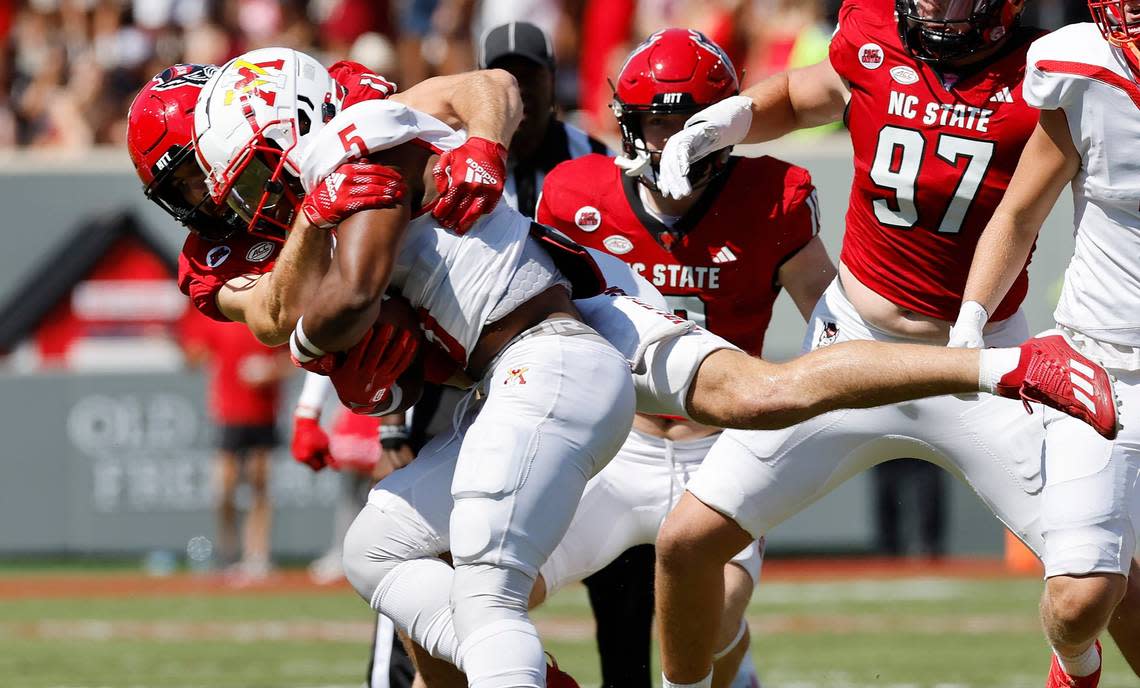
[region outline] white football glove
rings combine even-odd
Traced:
[[[984,348],[983,328],[989,317],[984,307],[976,301],[967,301],[962,304],[956,323],[951,327],[949,340],[947,346],[951,348]]]
[[[662,152],[660,166],[660,177],[657,182],[658,190],[664,195],[678,200],[693,192],[687,176],[691,165],[717,150],[735,145],[744,139],[750,128],[752,117],[752,100],[745,96],[736,95],[722,100],[702,110],[689,118],[682,130],[669,137]]]

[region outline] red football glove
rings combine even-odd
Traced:
[[[359,160],[342,164],[336,171],[323,179],[303,200],[301,208],[310,222],[322,229],[331,229],[356,212],[367,209],[389,208],[395,206],[406,196],[407,188],[400,173],[386,166]]]
[[[329,463],[329,438],[315,418],[300,416],[294,416],[293,435],[291,446],[291,451],[295,460],[308,466],[315,471],[319,471]]]
[[[386,322],[380,322],[367,331],[362,339],[345,353],[344,360],[329,373],[341,403],[353,412],[362,415],[377,415],[393,407],[394,387],[397,379],[415,359],[419,344],[418,333]]]
[[[507,150],[500,144],[478,137],[471,137],[462,145],[441,155],[433,170],[437,190],[440,195],[432,210],[432,215],[442,226],[462,235],[484,214],[493,210],[503,192],[506,175]]]

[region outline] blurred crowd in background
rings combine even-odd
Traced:
[[[174,62],[221,63],[245,50],[272,45],[291,47],[320,56],[327,64],[340,59],[353,59],[400,83],[412,84],[430,76],[472,69],[478,61],[473,49],[484,28],[519,19],[537,24],[553,36],[558,63],[558,106],[596,136],[613,141],[616,126],[606,109],[611,95],[607,79],[618,71],[622,57],[647,34],[667,26],[698,28],[725,48],[744,75],[745,86],[779,70],[823,60],[840,0],[0,0],[0,32],[5,48],[0,54],[0,147],[31,147],[73,151],[99,145],[120,145],[124,139],[128,104],[147,78]],[[1055,0],[1033,0],[1028,11],[1028,20],[1049,28],[1085,19],[1086,5]]]

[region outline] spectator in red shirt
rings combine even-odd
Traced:
[[[214,322],[194,312],[184,332],[183,345],[188,361],[194,364],[207,363],[209,372],[207,401],[210,414],[218,428],[217,472],[220,489],[218,505],[218,560],[232,565],[226,570],[238,582],[250,582],[266,577],[270,569],[269,548],[272,511],[268,493],[268,472],[271,450],[279,444],[276,424],[281,382],[294,371],[284,348],[272,349],[258,342],[247,328],[238,324]],[[238,518],[235,494],[243,477],[250,487],[251,501],[241,537],[241,555],[238,559]]]

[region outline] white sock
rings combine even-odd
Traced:
[[[374,593],[371,602],[372,609],[387,616],[414,641],[435,657],[457,665],[458,640],[454,628],[450,600],[450,592],[454,575],[453,569],[440,559],[422,558],[401,563],[385,576]]]
[[[545,684],[546,661],[541,642],[533,625],[523,620],[499,620],[485,625],[464,639],[458,650],[459,665],[468,678],[468,685],[472,688],[542,688]]]
[[[1063,670],[1071,677],[1083,677],[1091,675],[1101,666],[1101,658],[1094,643],[1083,653],[1076,657],[1066,657],[1054,651]]]
[[[710,669],[709,674],[703,679],[695,683],[685,684],[671,682],[663,673],[662,676],[662,688],[711,688],[712,682],[712,670]]]
[[[1020,362],[1021,348],[994,348],[994,349],[981,349],[979,363],[979,391],[992,394],[1003,376],[1016,369]]]

